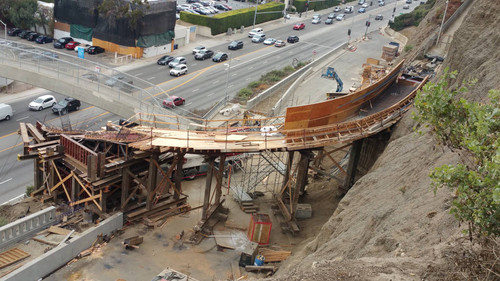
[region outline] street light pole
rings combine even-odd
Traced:
[[[257,11],[258,3],[259,3],[258,1],[260,0],[256,0],[256,3],[254,17],[253,24],[253,28],[255,28],[256,19]]]
[[[448,6],[449,1],[447,0],[446,1],[446,6],[445,8],[443,17],[441,25],[439,30],[438,37],[436,42],[437,46],[439,46],[439,42],[441,34],[442,29],[445,19]]]
[[[7,40],[7,26],[4,22],[0,20],[0,24],[1,22],[4,26],[4,32],[5,40]]]

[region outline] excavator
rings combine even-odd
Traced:
[[[343,89],[343,83],[342,81],[333,67],[328,67],[326,73],[321,75],[321,77],[328,78],[333,78],[336,80],[337,84],[336,92],[334,93],[327,93],[327,99],[332,99],[340,95],[344,95],[343,94],[339,94],[337,93],[341,93]]]

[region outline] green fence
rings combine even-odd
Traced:
[[[239,28],[242,26],[249,26],[253,25],[255,11],[255,7],[240,9],[218,14],[212,17],[184,12],[180,12],[180,20],[196,25],[205,26],[211,28],[211,34],[214,35],[220,34],[225,32],[230,28]],[[277,19],[283,17],[284,4],[282,3],[271,2],[264,4],[258,6],[257,15],[255,23],[257,24]],[[337,0],[327,0],[330,1],[339,1]]]

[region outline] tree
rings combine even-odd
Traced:
[[[0,19],[5,22],[10,22],[10,18],[9,11],[11,6],[14,1],[15,0],[4,0],[0,1]]]
[[[455,79],[457,72],[448,73],[446,68],[444,75],[437,84],[428,83],[416,97],[415,104],[418,113],[413,116],[415,120],[422,123],[431,128],[431,131],[441,143],[462,152],[464,156],[464,163],[453,165],[446,165],[436,168],[430,175],[435,192],[437,188],[447,187],[455,191],[456,195],[451,211],[459,221],[468,223],[470,234],[488,235],[495,236],[500,235],[500,106],[500,90],[489,90],[489,102],[479,103],[470,103],[464,99],[458,99],[457,96],[468,92],[468,88],[472,83],[467,83],[462,87],[455,90],[448,90],[449,81]]]
[[[38,9],[38,5],[36,0],[17,0],[13,1],[9,9],[9,13],[10,21],[16,26],[24,29],[28,29],[34,26],[36,21],[34,16]]]

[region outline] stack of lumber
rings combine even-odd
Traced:
[[[240,205],[241,210],[245,212],[246,213],[255,213],[259,210],[259,206],[255,205],[252,200],[249,202],[241,202]]]
[[[161,210],[148,216],[144,218],[144,222],[147,226],[154,227],[162,227],[166,222],[168,217],[174,216],[174,215],[186,212],[190,210],[191,209],[190,205],[186,204],[181,204],[183,205],[173,208]]]
[[[259,250],[259,254],[264,256],[265,258],[265,262],[279,262],[284,260],[288,258],[287,257],[291,255],[291,251],[279,250],[274,250],[267,248],[262,248],[260,249]]]
[[[390,62],[395,58],[398,51],[398,47],[393,45],[392,45],[387,44],[383,46],[382,58],[388,62]]]

